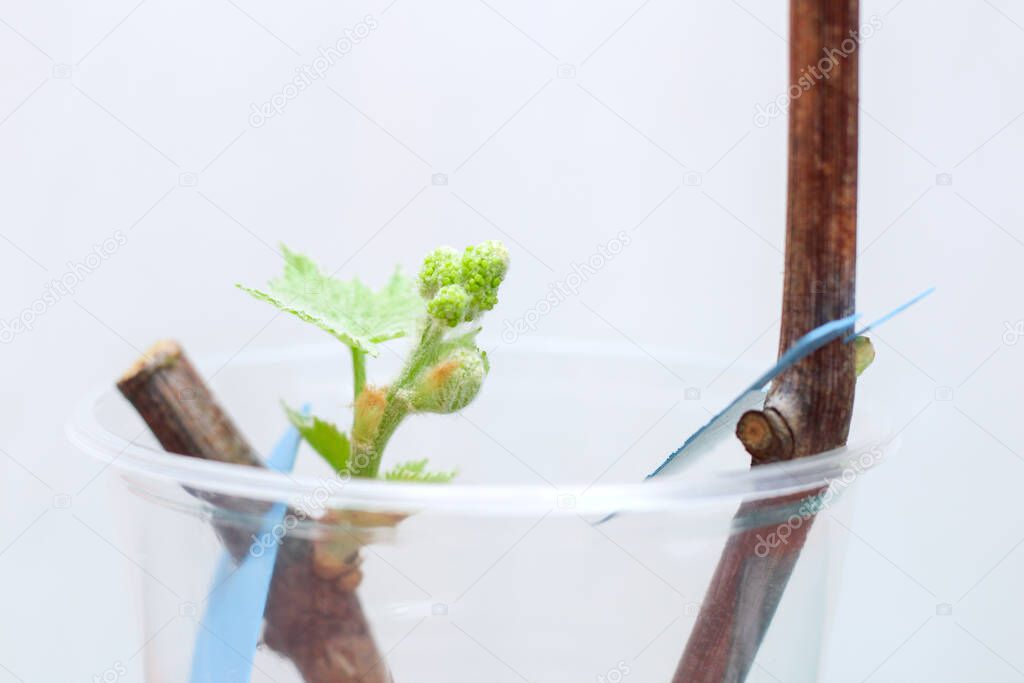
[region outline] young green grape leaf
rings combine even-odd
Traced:
[[[412,333],[425,310],[425,304],[418,292],[416,283],[397,270],[385,286],[377,292],[356,279],[345,281],[324,274],[314,262],[306,256],[293,252],[282,246],[285,263],[284,275],[269,281],[266,291],[237,285],[242,290],[328,332],[351,348],[376,356],[379,352],[376,344]]]
[[[428,483],[448,483],[457,476],[457,471],[444,471],[430,472],[426,470],[428,459],[423,459],[395,465],[384,473],[385,480],[394,481]]]
[[[305,415],[284,405],[284,409],[289,420],[302,436],[306,442],[332,466],[339,473],[347,473],[351,449],[349,439],[334,424],[316,417]]]

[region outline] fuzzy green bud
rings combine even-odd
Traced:
[[[509,254],[507,248],[499,241],[489,240],[478,245],[466,247],[461,260],[461,283],[472,298],[472,305],[466,320],[471,320],[481,313],[492,309],[497,303],[497,291],[507,272],[509,263]]]
[[[458,325],[467,315],[470,309],[472,299],[463,286],[458,284],[444,285],[427,304],[427,310],[430,315],[452,327]]]
[[[487,372],[487,364],[483,353],[477,349],[460,348],[455,350],[446,358],[425,370],[415,383],[412,393],[411,402],[414,409],[419,412],[450,413],[463,409],[477,396]]]
[[[354,407],[354,417],[352,433],[352,440],[358,444],[372,442],[378,430],[387,405],[387,387],[376,387],[367,385],[356,399]]]
[[[856,375],[859,376],[871,365],[875,358],[875,350],[871,341],[868,337],[858,336],[853,341],[854,346],[855,366]]]
[[[442,287],[460,282],[462,271],[460,255],[456,250],[450,247],[439,247],[426,256],[419,274],[419,286],[421,295],[428,300],[434,297]]]

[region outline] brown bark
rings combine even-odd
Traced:
[[[854,313],[858,127],[858,44],[852,51],[843,50],[843,41],[858,35],[859,0],[790,0],[790,83],[800,87],[801,77],[813,83],[790,102],[787,228],[783,309],[779,349],[782,354],[806,333],[825,323]],[[674,683],[719,683],[745,680],[810,530],[814,517],[808,517],[786,542],[761,555],[757,548],[772,526],[733,533],[726,545],[674,678]],[[853,408],[855,377],[853,348],[837,339],[783,373],[773,384],[762,411],[750,411],[740,418],[736,434],[751,455],[753,465],[813,455],[845,444]],[[743,503],[736,516],[738,522],[786,500]],[[829,60],[827,75],[816,80],[813,69],[824,59]]]
[[[858,32],[858,0],[792,0],[790,82],[795,83],[822,59],[835,54],[835,62],[826,79],[817,82],[790,103],[787,232],[783,307],[780,340],[780,354],[818,325],[853,314],[855,302],[858,111],[858,50],[842,53],[842,43]],[[739,433],[742,440],[751,423],[766,418],[772,438],[743,441],[756,462],[767,462],[814,454],[845,443],[852,411],[855,382],[853,347],[836,340],[794,366],[774,381],[763,410],[741,418]]]
[[[734,532],[726,543],[672,683],[701,683],[740,682],[745,680],[774,615],[813,522],[813,516],[803,519],[802,524],[792,529],[785,542],[769,545],[766,539],[775,534],[787,518],[779,512],[818,493],[814,491],[778,499],[743,503],[733,519],[738,524],[749,523],[751,519],[766,516],[774,519],[773,524]]]
[[[308,683],[387,683],[391,679],[380,655],[356,592],[361,579],[359,545],[347,531],[339,530],[336,534],[314,541],[286,534],[279,550],[265,614],[264,640],[269,647],[292,660]],[[263,467],[262,461],[212,395],[209,388],[175,342],[159,342],[118,381],[118,389],[131,402],[167,452],[244,466]],[[259,516],[268,505],[233,497],[190,492],[217,506],[213,526],[236,562],[245,559],[259,524]],[[350,541],[339,559],[334,536],[348,536]]]
[[[307,683],[387,683],[392,680],[385,663],[377,648],[355,591],[361,581],[360,558],[357,545],[328,572],[316,557],[319,542],[299,541],[289,542],[286,537],[276,564],[274,577],[265,613],[264,641],[272,649],[288,657],[293,661]]]

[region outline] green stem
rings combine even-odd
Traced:
[[[442,340],[446,326],[430,317],[425,326],[419,342],[409,357],[398,377],[389,388],[388,397],[389,404],[399,390],[407,387],[420,373],[433,357],[436,347]]]
[[[353,374],[354,398],[358,398],[364,387],[366,382],[366,359],[365,352],[359,349],[353,347],[351,350]]]
[[[385,447],[401,422],[409,414],[409,408],[401,398],[400,398],[389,403],[386,409],[376,436],[369,448],[368,454],[369,458],[368,464],[361,476],[374,478],[378,475]]]
[[[389,386],[386,398],[386,407],[376,434],[371,443],[357,446],[352,455],[364,457],[354,458],[353,462],[365,461],[365,465],[354,470],[353,475],[372,478],[378,475],[385,447],[402,420],[408,415],[410,408],[401,392],[408,388],[433,358],[438,344],[442,341],[445,331],[444,325],[431,318],[426,324],[419,341],[396,380]]]

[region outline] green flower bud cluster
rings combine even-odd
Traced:
[[[428,368],[417,378],[411,393],[411,404],[415,411],[447,414],[461,410],[469,404],[478,394],[488,370],[488,366],[485,354],[478,349],[457,348],[447,357]]]
[[[419,275],[420,294],[427,300],[427,311],[432,317],[452,327],[476,319],[480,314],[493,308],[497,302],[497,291],[508,270],[509,255],[505,246],[497,241],[487,241],[480,244],[467,247],[462,254],[449,247],[441,247],[430,253],[425,259]]]
[[[427,310],[431,316],[453,327],[463,321],[472,305],[472,297],[461,284],[449,284],[442,286],[428,303]]]

